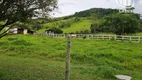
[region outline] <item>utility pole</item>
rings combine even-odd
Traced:
[[[66,59],[66,65],[65,76],[65,80],[70,80],[70,53],[71,41],[71,36],[69,34],[67,37],[67,46]]]

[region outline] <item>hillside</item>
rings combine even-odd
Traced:
[[[74,17],[64,20],[55,21],[48,23],[42,24],[43,27],[44,28],[38,31],[41,32],[41,33],[50,28],[53,28],[54,27],[62,29],[64,33],[74,33],[86,30],[88,30],[89,31],[91,23],[92,25],[92,20],[91,20],[87,18],[79,18]]]
[[[46,31],[45,30],[49,29],[54,27],[59,28],[64,31],[62,32],[65,33],[90,33],[90,27],[93,22],[94,22],[94,18],[98,17],[102,18],[103,16],[118,12],[118,11],[114,9],[109,9],[97,8],[93,8],[88,10],[77,12],[73,15],[63,17],[57,18],[54,19],[49,22],[41,24],[42,28],[42,30],[41,28],[38,32],[42,33]]]
[[[62,38],[45,37],[41,36],[25,35],[10,35],[12,36],[7,36],[0,40],[0,80],[38,80],[64,80],[65,65],[66,47],[67,40]],[[141,43],[129,43],[125,42],[107,41],[101,41],[82,39],[72,39],[71,54],[71,80],[116,80],[114,76],[114,75],[119,74],[123,74],[131,76],[133,80],[141,80],[142,78],[142,57],[141,53],[142,51],[141,47],[142,47]],[[18,40],[10,40],[10,38],[18,38]]]

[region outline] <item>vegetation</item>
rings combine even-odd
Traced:
[[[63,80],[64,78],[65,67],[66,45],[67,41],[66,39],[38,36],[26,35],[28,36],[20,35],[11,35],[5,37],[0,40],[0,72],[0,79],[3,80],[11,80],[16,79],[25,80],[33,80],[37,79],[46,80]],[[142,48],[141,50],[142,44],[140,43],[129,43],[125,42],[107,41],[85,40],[87,39],[72,39],[71,54],[71,79],[74,80],[116,80],[114,76],[114,75],[119,74],[123,74],[127,75],[132,76],[133,80],[141,80],[142,78],[142,57],[141,52],[142,54]],[[9,38],[17,38],[16,40],[12,40]]]
[[[109,32],[114,33],[119,35],[122,34],[127,33],[125,34],[130,34],[138,32],[140,32],[142,28],[141,26],[141,22],[139,21],[141,21],[138,15],[136,14],[124,14],[116,13],[118,14],[113,14],[105,16],[104,19],[100,20],[101,21],[97,23],[97,22],[91,25],[91,32],[96,32],[94,31],[99,32]]]
[[[64,33],[78,33],[82,31],[88,30],[89,33],[90,31],[90,29],[89,28],[92,23],[92,20],[91,20],[87,18],[71,17],[73,18],[68,19],[64,19],[66,20],[62,19],[58,21],[55,21],[47,23],[45,23],[41,25],[42,27],[43,28],[38,31],[39,32],[41,33],[46,32],[44,31],[55,27],[56,28],[60,28],[63,32]]]
[[[113,13],[117,13],[119,11],[115,9],[111,9],[97,8],[93,8],[88,10],[77,12],[72,16],[79,17],[90,17],[94,14],[96,14],[101,17],[105,17],[103,16],[108,15]]]
[[[142,36],[142,33],[137,33],[134,35],[138,36]]]
[[[81,33],[83,31],[88,30],[89,33],[90,31],[89,29],[91,22],[92,24],[91,20],[87,19],[82,19],[84,20],[80,20],[80,21],[75,23],[70,26],[72,27],[64,28],[63,29],[64,33]]]
[[[56,34],[62,34],[63,32],[61,29],[53,27],[54,28],[52,28],[45,31],[49,33],[50,32],[54,32]]]
[[[45,17],[49,16],[49,12],[53,11],[56,7],[57,9],[57,0],[3,0],[2,4],[1,2],[0,5],[0,22],[2,22],[4,23],[0,25],[0,38],[1,38],[6,35],[7,30],[6,32],[5,29],[3,32],[3,29],[7,26],[17,22],[28,22],[27,19],[34,17]],[[11,25],[11,27],[9,29],[13,27]]]
[[[3,36],[7,35],[5,28],[8,25],[11,29],[13,26],[18,27],[25,27],[37,31],[41,33],[46,32],[44,31],[51,32],[50,31],[58,34],[67,33],[78,33],[82,34],[97,33],[105,33],[114,35],[117,34],[121,34],[125,33],[128,34],[137,33],[136,36],[142,36],[142,20],[140,19],[138,14],[119,14],[117,9],[113,9],[93,8],[88,10],[77,12],[73,15],[52,19],[47,18],[50,12],[57,8],[57,0],[4,0],[0,5],[0,48],[0,80],[64,80],[65,67],[66,47],[67,40],[62,38],[57,38],[40,36],[32,35],[9,35],[3,38]],[[138,43],[118,42],[112,40],[100,41],[88,39],[84,35],[83,39],[72,39],[71,52],[71,80],[116,80],[115,75],[122,74],[132,76],[133,80],[141,80],[142,78],[142,48],[142,42]],[[34,17],[42,17],[37,19],[30,19]]]
[[[57,18],[50,20],[50,22],[46,23],[45,22],[42,26],[42,29],[37,32],[45,32],[46,29],[50,29],[52,27],[61,28],[63,31],[63,33],[90,33],[91,30],[90,29],[91,24],[95,22],[97,22],[95,21],[99,19],[94,19],[94,18],[98,17],[102,17],[101,18],[105,16],[106,15],[107,15],[118,12],[118,10],[112,9],[95,8],[94,8],[91,9],[83,11],[77,12],[73,15],[63,17]],[[95,14],[95,17],[94,16]]]
[[[142,20],[140,18],[139,14],[122,14],[118,13],[118,10],[112,9],[111,9],[93,8],[88,10],[77,12],[73,15],[63,17],[55,19],[54,19],[50,22],[49,23],[45,23],[42,25],[42,29],[37,32],[43,32],[47,29],[49,29],[53,27],[60,28],[63,32],[64,33],[79,33],[83,34],[94,33],[111,33],[119,35],[122,34],[134,34],[142,31]]]

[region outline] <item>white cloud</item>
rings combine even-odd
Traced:
[[[55,11],[55,15],[54,16],[58,17],[59,16],[63,16],[73,14],[78,11],[80,11],[92,8],[114,8],[112,9],[117,8],[121,8],[116,2],[116,0],[59,0],[58,5],[59,3],[59,7],[58,11]],[[135,12],[142,13],[142,9],[141,11],[142,5],[142,0],[135,0],[136,5],[135,6]]]

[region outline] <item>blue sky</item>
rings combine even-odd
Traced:
[[[74,14],[76,12],[92,8],[111,8],[115,9],[113,8],[120,9],[122,8],[117,4],[116,0],[58,0],[58,3],[59,9],[54,12],[54,14],[55,12],[54,17],[58,17],[63,16]],[[142,13],[142,0],[135,0],[135,7],[134,5],[135,9],[135,12],[140,13]]]

